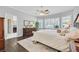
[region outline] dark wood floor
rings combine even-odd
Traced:
[[[25,38],[23,37],[17,37],[19,38],[14,38],[5,40],[5,49],[4,50],[0,50],[0,52],[29,52],[27,50],[22,47],[22,46],[17,43],[17,41],[22,40]],[[77,52],[79,52],[79,47],[75,47],[77,48]],[[79,46],[79,43],[75,44]]]
[[[6,52],[28,52],[28,51],[18,44],[17,41],[22,40],[24,38],[22,37],[18,37],[20,38],[15,38],[9,39],[5,41],[5,50],[2,51]]]

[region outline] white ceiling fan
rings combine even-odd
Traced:
[[[41,8],[36,11],[38,12],[40,16],[47,16],[49,14],[49,10],[44,8],[42,5]]]

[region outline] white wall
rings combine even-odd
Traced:
[[[23,21],[24,20],[29,18],[26,17],[31,15],[29,15],[24,13],[14,9],[10,8],[11,7],[0,6],[0,16],[1,16],[5,17],[5,23],[4,21],[5,25],[4,28],[5,28],[4,32],[5,30],[5,40],[6,38],[8,33],[7,32],[7,21],[5,16],[6,16],[7,13],[7,16],[12,17],[13,16],[17,16],[17,27],[18,25],[17,30],[18,30],[17,35],[18,37],[23,35],[23,24],[24,26]],[[8,38],[13,38],[9,35],[10,37]],[[32,17],[30,17],[30,18],[31,18]]]
[[[74,21],[77,16],[78,13],[79,15],[79,6],[78,6],[74,8],[73,15],[73,16]]]

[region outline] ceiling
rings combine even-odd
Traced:
[[[12,8],[25,13],[31,15],[36,16],[40,16],[38,12],[36,11],[41,9],[41,7],[39,6],[10,6],[10,8]],[[44,6],[43,9],[48,9],[49,11],[49,15],[54,14],[55,14],[67,11],[74,9],[74,6]]]

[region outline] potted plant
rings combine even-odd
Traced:
[[[36,30],[40,29],[39,28],[39,22],[37,20],[35,24]]]
[[[55,25],[54,28],[58,29],[60,27],[57,25]]]

